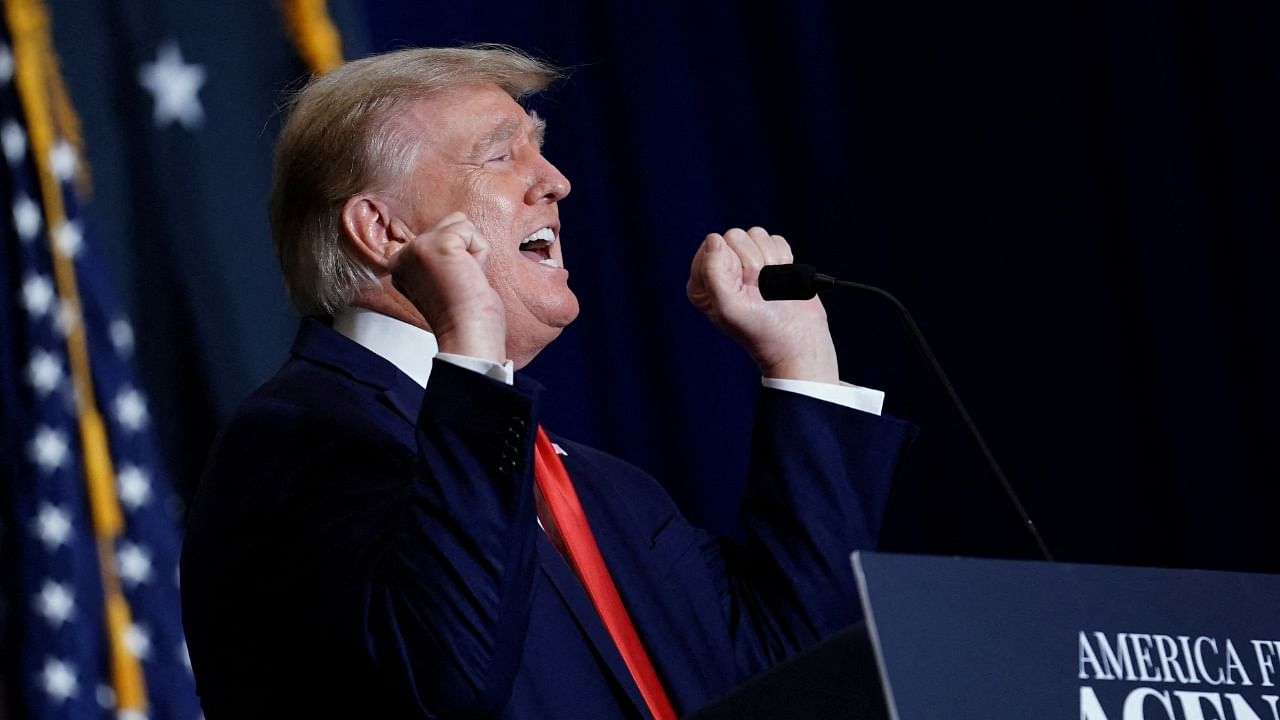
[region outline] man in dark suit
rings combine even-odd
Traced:
[[[311,83],[297,99],[279,141],[272,201],[273,229],[289,292],[305,319],[288,364],[242,406],[214,448],[191,513],[182,569],[185,624],[199,689],[208,717],[339,717],[666,718],[695,709],[751,675],[856,619],[849,551],[873,546],[891,479],[912,432],[904,422],[879,417],[880,393],[838,383],[836,357],[820,301],[765,303],[754,284],[761,266],[792,260],[786,241],[759,228],[708,235],[693,261],[688,289],[691,301],[752,355],[764,376],[753,439],[752,475],[743,509],[745,543],[722,542],[688,525],[655,480],[618,459],[539,431],[540,388],[515,374],[578,314],[561,251],[558,205],[570,183],[540,152],[542,121],[516,102],[554,79],[549,67],[506,48],[402,51],[350,63]]]

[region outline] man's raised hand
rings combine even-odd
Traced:
[[[758,290],[758,276],[762,266],[794,262],[790,247],[782,236],[770,234],[758,226],[745,231],[735,228],[722,234],[708,234],[694,257],[687,289],[689,300],[718,327],[741,344],[756,362],[765,377],[794,379],[838,383],[838,366],[824,308],[817,298],[804,301],[765,301]]]
[[[506,360],[506,333],[505,310],[498,294],[491,286],[483,271],[491,246],[464,213],[454,212],[423,233],[413,238],[393,259],[391,270],[394,286],[409,299],[423,316],[437,339],[440,351],[481,358],[500,363]]]

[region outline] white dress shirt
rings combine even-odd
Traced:
[[[509,384],[513,383],[514,367],[510,359],[501,364],[475,357],[439,352],[437,341],[432,333],[394,318],[364,308],[346,307],[335,315],[333,326],[334,330],[387,360],[411,378],[421,387],[426,388],[434,359],[438,359]],[[761,378],[764,387],[800,394],[877,415],[881,415],[884,399],[883,391],[842,383],[838,385],[818,382],[787,379]]]

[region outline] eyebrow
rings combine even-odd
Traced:
[[[540,150],[545,140],[546,126],[546,121],[534,111],[530,110],[528,115],[532,128],[532,133],[533,139]]]
[[[483,155],[485,151],[494,146],[514,138],[521,124],[514,118],[508,118],[491,131],[479,139],[473,146],[470,156],[477,158]],[[528,115],[531,127],[531,139],[541,149],[545,135],[546,121],[531,110]]]

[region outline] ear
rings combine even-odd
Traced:
[[[392,258],[415,237],[404,222],[399,220],[385,201],[371,194],[358,194],[348,199],[344,204],[341,215],[343,232],[352,249],[371,267],[383,272],[389,272]]]

